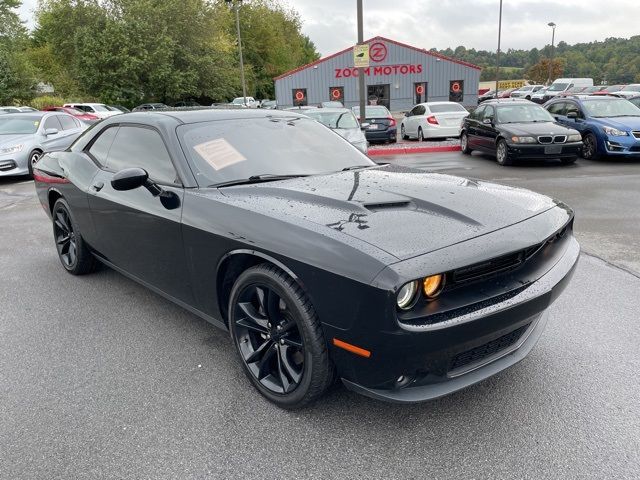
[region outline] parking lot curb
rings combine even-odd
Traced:
[[[423,153],[432,153],[449,152],[460,151],[460,145],[455,145],[453,146],[444,146],[422,147],[400,147],[384,149],[375,149],[369,148],[368,153],[369,156],[396,155]]]

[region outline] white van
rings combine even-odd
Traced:
[[[545,102],[554,97],[566,91],[571,88],[576,87],[589,87],[593,86],[593,79],[589,78],[558,78],[552,83],[548,89],[545,94],[544,100]]]

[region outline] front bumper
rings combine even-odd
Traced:
[[[582,147],[582,142],[573,142],[575,143],[553,144],[546,145],[536,144],[521,144],[507,143],[509,153],[512,157],[520,159],[554,159],[575,158],[580,155]],[[556,150],[549,149],[549,147],[557,147]],[[558,154],[552,152],[560,150]]]
[[[23,175],[28,174],[28,152],[21,151],[17,153],[11,154],[0,155],[0,177],[6,176]]]
[[[351,359],[353,366],[342,379],[347,388],[373,398],[398,403],[412,403],[434,399],[467,387],[487,378],[522,360],[531,350],[539,338],[547,322],[547,309],[566,287],[576,266],[580,250],[577,242],[572,236],[567,238],[562,252],[555,264],[546,273],[523,289],[503,300],[455,317],[448,321],[415,327],[410,331],[405,327],[398,331],[382,332],[383,338],[373,346],[371,358],[365,359]]]
[[[640,159],[640,138],[637,138],[632,135],[626,136],[611,136],[607,135],[604,141],[605,152],[607,156],[619,157],[636,158]]]

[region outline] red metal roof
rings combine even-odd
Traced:
[[[406,48],[410,49],[448,61],[466,66],[474,69],[481,70],[482,67],[463,61],[459,60],[440,54],[436,52],[427,50],[423,48],[419,48],[393,40],[381,36],[377,36],[364,41],[364,43],[369,43],[378,40],[387,42]],[[276,80],[283,78],[308,68],[312,67],[342,54],[351,50],[352,46],[333,54],[302,66],[296,68],[282,74],[273,79]]]

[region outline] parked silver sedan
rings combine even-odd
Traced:
[[[367,141],[360,124],[351,110],[344,108],[323,108],[319,109],[311,109],[303,112],[303,114],[323,124],[333,130],[363,152],[367,154]]]
[[[67,149],[84,130],[88,127],[70,115],[58,112],[30,112],[8,114],[0,116],[0,176],[8,176],[28,174],[32,174],[32,167],[44,152],[59,151]]]

